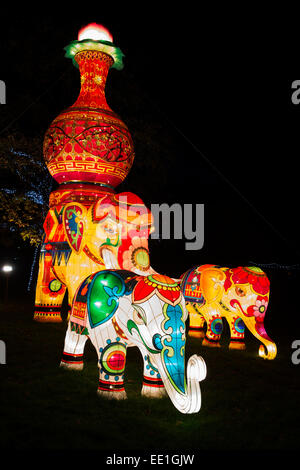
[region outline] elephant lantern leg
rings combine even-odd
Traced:
[[[151,362],[149,355],[145,351],[145,355],[143,357],[144,363],[143,380],[143,384],[142,388],[141,395],[151,398],[160,398],[167,395],[164,385],[158,370]]]
[[[41,322],[62,322],[61,313],[61,309],[66,290],[66,286],[57,279],[53,273],[52,268],[52,258],[50,254],[45,254],[41,252],[36,290],[35,299],[34,320]]]
[[[245,329],[245,325],[242,319],[238,316],[234,316],[230,315],[232,316],[226,317],[226,318],[229,324],[231,336],[229,347],[230,349],[245,350],[246,348],[244,341]]]
[[[116,341],[106,340],[106,345],[99,348],[99,380],[97,394],[101,397],[109,399],[123,400],[127,398],[127,396],[124,385],[124,375],[126,360],[127,344],[121,341],[120,337],[116,337]]]
[[[84,348],[87,338],[87,330],[79,325],[76,325],[69,322],[64,345],[64,349],[61,361],[60,366],[66,369],[79,370],[83,370],[83,358]]]
[[[205,319],[201,313],[197,305],[197,303],[194,303],[186,302],[186,307],[189,313],[189,317],[190,321],[189,326],[189,333],[188,331],[189,336],[199,338],[204,338],[205,336]]]
[[[207,330],[204,339],[202,343],[203,346],[214,347],[220,347],[220,342],[221,336],[223,329],[223,324],[221,316],[217,308],[212,305],[206,305],[202,307],[202,312],[207,324]]]

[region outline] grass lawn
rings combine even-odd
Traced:
[[[187,450],[213,452],[225,450],[236,451],[299,450],[299,424],[300,420],[299,391],[300,366],[291,363],[291,343],[298,335],[280,329],[279,321],[274,321],[273,329],[266,326],[268,333],[278,346],[278,355],[274,361],[265,361],[257,356],[259,342],[248,334],[246,338],[247,351],[228,351],[229,336],[226,328],[223,336],[221,349],[203,348],[198,338],[187,337],[186,358],[195,353],[202,355],[206,361],[208,373],[202,385],[202,408],[198,414],[186,415],[179,413],[168,398],[152,400],[141,397],[142,361],[137,348],[129,348],[125,378],[128,400],[117,402],[104,400],[97,396],[98,370],[95,352],[90,342],[86,345],[84,370],[79,372],[63,370],[59,368],[67,321],[55,324],[43,324],[32,321],[32,304],[28,300],[11,302],[6,308],[1,307],[1,322],[0,337],[6,344],[6,365],[0,365],[0,448],[31,451],[36,450],[60,451],[77,449],[106,452],[117,451],[149,451],[157,449],[172,452]]]

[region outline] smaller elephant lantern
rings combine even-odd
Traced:
[[[215,346],[220,347],[220,340],[223,328],[222,317],[226,319],[229,325],[231,336],[229,348],[236,349],[245,349],[244,337],[245,327],[262,343],[259,349],[259,356],[271,360],[275,358],[277,353],[277,346],[267,335],[264,325],[264,319],[269,300],[270,286],[269,280],[265,273],[258,267],[248,267],[224,268],[213,265],[202,265],[187,271],[181,277],[180,286],[185,297],[187,309],[190,315],[190,327],[189,334],[203,338],[202,345],[207,346]],[[206,334],[204,330],[206,322]]]
[[[184,297],[177,282],[167,276],[156,274],[141,276],[129,271],[121,270],[102,270],[87,277],[80,285],[74,299],[65,340],[61,366],[68,369],[82,369],[84,346],[89,337],[97,352],[99,368],[98,394],[109,399],[127,399],[124,384],[124,375],[127,347],[138,346],[144,361],[142,395],[153,398],[168,395],[175,407],[182,413],[197,413],[201,408],[201,398],[200,383],[206,376],[206,365],[202,357],[194,355],[189,358],[185,375],[185,322],[188,314],[186,310]]]

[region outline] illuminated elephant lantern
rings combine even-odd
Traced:
[[[220,340],[223,328],[222,317],[226,319],[230,328],[231,338],[229,347],[233,349],[245,349],[244,338],[245,326],[262,344],[259,349],[259,355],[266,359],[275,359],[277,352],[277,348],[274,342],[268,337],[264,325],[264,319],[269,300],[270,286],[269,280],[264,272],[259,267],[249,267],[223,268],[212,265],[203,265],[191,269],[182,275],[180,285],[185,297],[187,309],[190,315],[190,334],[204,338],[202,344],[206,346],[220,346]],[[207,328],[204,334],[205,323]]]
[[[91,340],[98,354],[99,374],[98,394],[106,398],[125,399],[124,374],[127,347],[135,346],[139,348],[144,361],[142,395],[153,398],[167,394],[176,408],[183,413],[197,413],[201,406],[201,394],[199,382],[206,377],[206,364],[200,356],[194,355],[189,358],[185,375],[185,322],[187,315],[184,298],[176,281],[166,276],[155,274],[147,276],[139,276],[132,272],[121,270],[104,270],[93,274],[83,281],[75,295],[65,340],[61,366],[70,369],[82,369],[84,348],[87,338]]]
[[[66,290],[68,291],[68,302],[71,307],[74,295],[81,282],[89,275],[103,269],[126,269],[145,275],[155,272],[150,265],[148,246],[148,236],[153,229],[152,220],[152,215],[139,197],[132,193],[128,192],[116,194],[99,193],[99,190],[93,190],[83,187],[81,192],[77,191],[75,200],[73,191],[59,190],[51,195],[50,208],[44,223],[45,238],[41,250],[39,264],[39,270],[36,291],[34,319],[38,321],[61,321],[61,309]]]

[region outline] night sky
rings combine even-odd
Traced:
[[[150,241],[152,264],[158,271],[177,276],[192,265],[210,263],[226,265],[277,263],[281,265],[299,264],[298,234],[296,230],[299,180],[295,167],[298,155],[298,132],[300,120],[300,107],[291,102],[291,85],[298,75],[287,77],[279,62],[278,50],[271,31],[258,23],[246,25],[244,21],[225,21],[221,10],[217,14],[174,7],[163,13],[158,5],[151,2],[131,11],[111,4],[105,11],[99,3],[86,14],[84,4],[76,9],[74,5],[64,12],[57,8],[3,13],[1,20],[1,79],[6,82],[7,104],[0,109],[2,129],[19,128],[28,136],[44,133],[51,122],[63,109],[74,103],[79,91],[79,72],[64,55],[64,46],[77,37],[78,30],[90,22],[104,24],[113,35],[115,43],[125,54],[123,71],[110,70],[107,83],[107,100],[112,109],[117,112],[128,126],[135,144],[136,158],[130,174],[118,190],[135,192],[149,205],[153,203],[205,204],[205,235],[203,248],[198,251],[185,251],[185,240]]]

